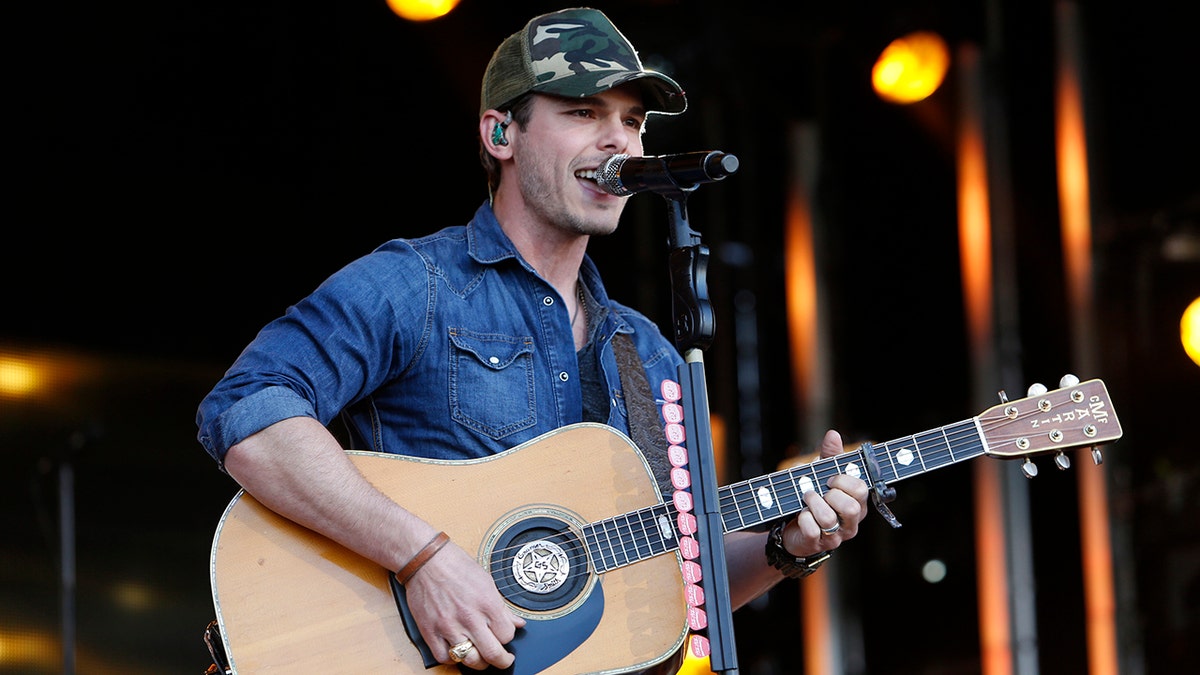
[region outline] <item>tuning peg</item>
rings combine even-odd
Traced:
[[[1061,451],[1055,455],[1055,465],[1061,470],[1065,470],[1070,467],[1071,461],[1069,457]]]
[[[998,390],[998,398],[1001,403],[1007,403],[1009,399],[1005,390]]]
[[[1092,458],[1095,465],[1101,465],[1103,462],[1103,456],[1102,452],[1099,447],[1093,446],[1091,450]]]
[[[1072,374],[1065,374],[1060,380],[1059,384],[1061,388],[1071,387],[1077,385],[1080,381],[1078,377]]]
[[[1038,469],[1035,463],[1027,457],[1022,465],[1022,471],[1026,477],[1031,479],[1037,476]]]
[[[1030,397],[1040,396],[1045,394],[1048,390],[1046,386],[1040,383],[1034,383],[1027,389],[1027,395]]]

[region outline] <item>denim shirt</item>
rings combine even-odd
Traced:
[[[198,440],[221,467],[228,448],[283,418],[312,417],[327,426],[341,415],[354,448],[438,459],[476,458],[501,452],[561,426],[581,421],[582,395],[568,304],[519,254],[485,202],[467,225],[450,227],[421,238],[392,240],[334,273],[313,292],[262,329],[198,407]],[[617,332],[630,333],[653,389],[665,379],[678,380],[679,353],[647,317],[608,298],[594,263],[585,257],[580,274],[599,310],[591,317],[602,379],[610,400],[609,426],[630,435],[612,339]],[[661,405],[661,392],[652,394]]]

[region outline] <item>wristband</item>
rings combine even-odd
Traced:
[[[782,534],[786,521],[781,519],[772,528],[769,534],[765,548],[766,557],[771,565],[782,572],[788,578],[799,579],[810,575],[831,557],[831,551],[825,551],[813,555],[802,557],[795,556],[786,550],[783,544]]]
[[[402,569],[395,574],[397,581],[402,585],[406,584],[416,573],[423,566],[443,547],[449,542],[449,536],[444,532],[440,532],[409,560]]]

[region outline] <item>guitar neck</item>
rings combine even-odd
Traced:
[[[719,488],[721,517],[725,533],[756,527],[801,511],[805,507],[803,494],[812,491],[824,496],[829,478],[842,473],[868,479],[867,463],[871,462],[879,468],[874,478],[887,484],[981,456],[985,453],[985,442],[976,417],[956,423],[876,445],[864,445],[860,449]],[[583,535],[597,570],[601,573],[677,549],[680,537],[679,512],[675,502],[667,502],[590,524],[583,528]]]

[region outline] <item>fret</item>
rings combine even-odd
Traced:
[[[619,517],[619,529],[623,529],[623,534],[621,535],[622,547],[626,561],[635,562],[642,559],[638,547],[639,537],[630,518],[630,514],[625,514]]]
[[[639,559],[646,559],[656,555],[654,545],[659,536],[658,529],[654,522],[652,511],[645,509],[641,509],[632,514],[636,519],[636,527],[639,534],[634,540],[638,543],[637,550]],[[631,522],[631,529],[635,526]]]
[[[895,463],[894,458],[888,446],[888,442],[878,446],[872,446],[872,451],[875,456],[875,460],[880,469],[881,474],[890,467],[891,476],[883,475],[877,477],[885,483],[890,483],[899,480],[899,468]]]
[[[604,570],[608,570],[618,567],[613,551],[613,546],[611,541],[610,534],[606,526],[607,520],[597,522],[598,530],[597,542],[601,555],[601,562]]]
[[[768,475],[748,482],[750,495],[755,513],[759,522],[773,520],[780,515],[776,491]]]
[[[743,486],[749,483],[743,482],[718,490],[720,497],[719,502],[721,506],[722,519],[725,523],[726,531],[741,529],[747,526],[743,510],[743,503],[745,499],[746,490]],[[734,522],[729,522],[731,517]]]
[[[788,489],[784,490],[776,489],[779,501],[781,515],[796,512],[803,508],[803,500],[796,487],[795,483],[792,479],[790,472],[785,471],[777,474],[772,474],[777,477],[772,479],[773,484],[785,484]]]
[[[596,529],[594,525],[587,525],[582,528],[582,537],[592,563],[592,567],[598,574],[610,569],[604,565],[602,551],[601,547],[597,539]]]
[[[616,517],[605,520],[605,529],[608,534],[612,555],[616,567],[627,565],[630,561],[627,554],[625,544],[625,540],[621,532]]]

